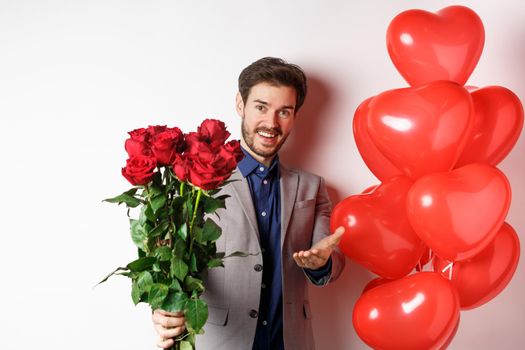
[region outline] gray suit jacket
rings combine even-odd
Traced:
[[[220,193],[231,195],[226,201],[227,209],[219,211],[220,220],[214,219],[222,228],[222,235],[217,243],[217,250],[230,254],[236,251],[258,254],[250,257],[233,257],[226,259],[224,268],[220,267],[211,269],[205,278],[205,285],[207,289],[203,295],[209,306],[209,318],[205,328],[205,334],[197,336],[197,350],[251,350],[255,335],[257,319],[253,317],[259,306],[262,272],[259,265],[263,264],[256,216],[248,183],[238,169],[230,178],[235,181],[225,186]],[[285,350],[314,350],[314,345],[311,324],[311,315],[307,287],[308,278],[304,272],[294,261],[292,255],[296,251],[308,249],[316,242],[329,234],[329,222],[331,206],[322,178],[305,172],[289,169],[280,165],[281,220],[282,274],[283,284],[283,327]],[[320,283],[324,285],[337,278],[344,267],[344,256],[336,249],[332,255],[332,270],[330,276]],[[320,281],[310,281],[315,284]]]

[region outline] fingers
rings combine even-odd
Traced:
[[[320,268],[325,264],[328,258],[329,254],[324,256],[319,249],[312,249],[314,250],[303,251],[297,252],[292,255],[297,265],[303,268],[314,269]]]
[[[183,312],[169,312],[162,310],[158,309],[153,312],[152,319],[154,326],[154,328],[160,337],[160,338],[157,342],[157,347],[165,349],[170,348],[174,343],[172,338],[177,336],[183,333],[185,329],[185,318]]]
[[[154,327],[158,334],[161,338],[162,340],[167,339],[173,338],[183,333],[185,329],[185,326],[183,325],[172,328],[165,328],[160,325],[156,324],[158,325],[154,325]]]
[[[167,339],[165,340],[161,338],[161,339],[158,340],[156,346],[163,349],[167,349],[170,348],[173,344],[174,346],[174,340],[172,339]]]
[[[339,226],[334,232],[333,234],[329,236],[330,241],[330,245],[333,247],[337,246],[341,240],[345,232],[345,228],[343,226]]]
[[[155,310],[152,316],[152,318],[154,325],[159,325],[166,329],[171,328],[177,327],[185,324],[185,319],[182,312],[176,313],[170,313],[160,310]]]

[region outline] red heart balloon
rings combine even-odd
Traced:
[[[452,267],[449,267],[449,262],[436,256],[433,263],[435,271],[440,273],[446,278],[451,277],[451,281],[458,291],[460,303],[462,309],[472,309],[480,306],[486,303],[495,297],[505,288],[512,278],[517,267],[520,254],[520,244],[518,236],[512,227],[505,222],[491,243],[479,253],[472,257],[466,260],[454,263]]]
[[[467,7],[459,6],[450,6],[440,10],[436,14],[416,9],[403,12],[396,16],[391,22],[387,30],[387,46],[390,57],[399,72],[411,86],[420,86],[436,80],[449,80],[464,85],[474,69],[481,55],[484,44],[484,30],[482,21],[476,13]]]
[[[374,349],[395,350],[427,350],[438,349],[449,340],[459,320],[459,299],[453,286],[448,280],[433,272],[421,272],[373,288],[360,296],[353,310],[353,322],[355,330],[362,340]]]
[[[375,145],[394,165],[412,179],[416,179],[425,174],[450,170],[456,162],[466,143],[472,127],[473,106],[471,97],[467,90],[455,83],[444,81],[438,81],[419,88],[406,88],[387,91],[380,94],[370,101],[367,122],[368,132]]]
[[[372,98],[369,98],[361,103],[355,111],[353,121],[353,131],[354,137],[358,150],[367,166],[370,170],[379,180],[384,181],[396,176],[404,174],[398,169],[380,152],[371,139],[368,133],[367,126],[367,116],[369,108],[369,103]]]
[[[361,294],[363,294],[372,289],[378,286],[388,283],[392,282],[393,280],[380,277],[373,279],[366,284]]]
[[[491,86],[476,90],[471,93],[474,106],[474,120],[473,127],[468,141],[464,150],[455,166],[458,167],[471,163],[480,162],[496,165],[504,159],[511,150],[517,141],[523,127],[523,107],[518,97],[511,90],[498,86]]]
[[[342,201],[334,208],[331,218],[331,225],[332,229],[343,225],[346,230],[339,245],[344,254],[371,271],[383,277],[393,279],[405,276],[412,270],[422,254],[424,247],[423,243],[410,226],[406,213],[406,195],[413,182],[405,177],[396,177],[385,182],[369,193],[350,196]]]
[[[460,318],[460,315],[457,322],[452,332],[448,338],[445,342],[439,349],[442,350],[447,350],[449,346],[454,338],[458,330],[460,323],[461,316]]]
[[[511,196],[511,191],[509,183],[504,174],[495,167],[479,163],[475,163],[444,173],[437,173],[425,176],[414,183],[407,196],[407,211],[410,222],[415,231],[431,250],[441,257],[450,261],[455,261],[467,259],[475,255],[485,248],[492,240],[503,223],[509,208]]]

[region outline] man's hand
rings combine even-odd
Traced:
[[[152,318],[154,327],[158,334],[160,338],[157,343],[158,348],[166,349],[172,346],[174,342],[173,338],[183,333],[185,329],[185,318],[183,312],[178,312],[174,313],[165,311],[158,309],[153,312]]]
[[[327,262],[333,250],[339,243],[345,231],[344,227],[340,225],[333,234],[321,240],[312,246],[309,250],[296,252],[293,255],[294,260],[299,267],[314,270],[323,267]]]

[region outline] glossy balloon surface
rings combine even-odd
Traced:
[[[511,195],[510,185],[504,174],[495,167],[479,163],[475,163],[447,172],[428,175],[416,181],[410,190],[407,199],[407,211],[410,222],[415,231],[433,252],[446,260],[453,261],[468,259],[481,251],[490,243],[505,220],[510,205]]]
[[[450,339],[459,320],[459,299],[453,286],[448,280],[433,272],[421,272],[373,288],[361,295],[356,304],[353,311],[353,322],[355,330],[362,340],[374,349],[397,350],[425,350],[439,349]]]
[[[472,128],[472,118],[473,110],[472,99],[468,91],[461,86],[451,82],[439,81],[417,88],[407,88],[391,90],[381,93],[370,101],[367,117],[367,128],[372,141],[386,158],[390,159],[391,163],[412,179],[416,179],[426,174],[451,170],[464,148]]]
[[[415,233],[411,227],[406,214],[406,196],[412,184],[408,178],[402,176],[391,179],[379,186],[369,193],[350,196],[342,201],[334,208],[331,218],[331,227],[334,231],[338,226],[344,226],[346,231],[339,245],[343,253],[366,268],[382,277],[393,279],[407,275],[414,267],[420,259],[424,246],[421,240]]]
[[[523,128],[524,116],[523,107],[518,97],[511,91],[503,87],[495,86],[491,86],[476,90],[471,93],[474,107],[473,127],[464,150],[455,166],[456,168],[470,163],[481,162],[496,165],[502,161],[509,153],[516,143]]]
[[[518,236],[513,228],[505,222],[491,243],[479,253],[472,257],[466,260],[454,263],[452,267],[447,269],[449,262],[438,257],[435,258],[433,263],[435,271],[441,273],[445,278],[451,277],[451,281],[458,291],[461,307],[463,309],[470,309],[478,307],[486,303],[495,297],[505,288],[512,278],[517,267],[520,255],[520,242]]]
[[[464,85],[479,61],[483,49],[485,37],[483,23],[477,14],[469,8],[461,6],[449,6],[435,13],[419,10],[409,10],[401,13],[392,20],[387,30],[387,46],[390,57],[399,72],[411,86],[420,86],[436,80],[449,80]]]
[[[353,131],[354,137],[358,150],[361,155],[363,160],[372,173],[380,180],[384,181],[396,176],[404,174],[400,170],[395,167],[379,150],[370,137],[367,128],[367,116],[369,108],[369,103],[372,98],[369,98],[361,103],[355,111],[353,121]]]

